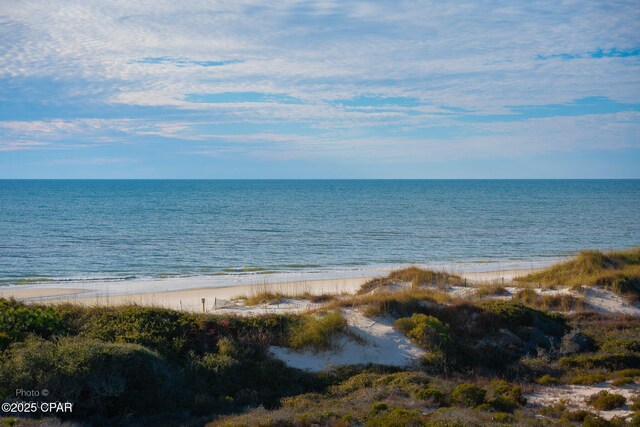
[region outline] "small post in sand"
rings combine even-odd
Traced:
[[[205,311],[205,298],[201,298],[202,306],[203,314]]]

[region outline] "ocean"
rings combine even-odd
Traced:
[[[369,271],[414,263],[449,270],[472,270],[545,265],[586,248],[619,249],[640,246],[640,180],[0,180],[0,282],[5,284],[177,277]]]

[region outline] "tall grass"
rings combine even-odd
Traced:
[[[336,339],[347,331],[347,322],[339,310],[333,310],[326,313],[315,316],[309,315],[303,317],[300,323],[292,328],[290,343],[290,347],[301,350],[309,348],[318,351],[330,349],[334,347]]]
[[[465,283],[463,279],[459,276],[443,272],[438,272],[433,270],[423,269],[414,266],[391,272],[388,277],[392,281],[397,281],[410,282],[413,287],[427,286],[432,285],[453,285]]]
[[[569,312],[583,310],[585,304],[583,298],[568,294],[541,295],[532,289],[521,289],[513,296],[513,300],[534,308],[546,310]]]
[[[585,286],[600,287],[608,289],[619,294],[623,294],[637,298],[640,297],[640,247],[623,251],[602,252],[593,250],[580,252],[577,256],[568,261],[554,265],[544,270],[521,277],[515,278],[516,281],[542,284],[546,286],[569,286],[574,287]]]

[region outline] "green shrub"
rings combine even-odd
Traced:
[[[633,377],[617,377],[619,378],[615,378],[611,381],[612,385],[619,387],[635,383],[635,381]]]
[[[25,339],[28,334],[35,334],[45,338],[69,333],[71,328],[64,316],[54,307],[48,307],[33,305],[29,305],[13,300],[0,299],[0,349],[5,348],[11,343]]]
[[[557,314],[545,313],[512,301],[507,301],[491,300],[489,301],[483,301],[478,305],[485,310],[499,317],[504,326],[510,329],[521,327],[534,327],[551,336],[560,337],[567,331],[564,318]]]
[[[53,342],[31,336],[26,341],[14,344],[7,350],[0,369],[0,392],[4,398],[10,396],[15,389],[48,389],[50,398],[59,401],[75,402],[73,416],[92,415],[114,416],[128,413],[170,409],[176,383],[172,368],[156,353],[134,344],[124,344],[106,343],[89,339],[64,337]]]
[[[159,352],[166,356],[182,354],[188,350],[187,343],[187,335],[189,330],[195,329],[195,320],[192,316],[172,310],[159,308],[135,306],[133,305],[120,307],[95,310],[89,314],[89,318],[82,327],[82,335],[90,338],[94,338],[109,342],[138,344]]]
[[[588,416],[592,415],[592,413],[588,411],[584,410],[576,410],[574,411],[566,411],[562,414],[561,419],[561,420],[565,421],[574,422],[583,422]]]
[[[624,370],[619,370],[614,372],[613,375],[615,377],[626,377],[630,378],[639,377],[640,375],[640,369],[622,369]]]
[[[536,382],[541,385],[547,386],[551,385],[555,385],[559,383],[558,379],[548,374],[547,374],[543,376],[539,378],[538,378]]]
[[[510,424],[515,422],[516,421],[514,417],[510,414],[502,412],[499,412],[494,414],[492,420],[501,423],[506,423]]]
[[[434,317],[416,313],[410,317],[398,319],[395,324],[402,332],[422,347],[428,349],[445,347],[451,344],[452,338],[449,328],[438,319]]]
[[[640,366],[640,354],[632,353],[618,353],[612,354],[599,352],[595,354],[584,354],[560,358],[559,362],[563,367],[568,368],[597,369],[616,370],[620,369],[633,368]]]
[[[586,401],[596,409],[601,411],[604,410],[610,410],[624,406],[626,403],[626,398],[619,394],[611,393],[605,390],[604,390],[588,397]]]
[[[387,403],[381,402],[377,402],[373,404],[372,404],[370,409],[369,412],[371,415],[375,415],[381,412],[386,411],[390,408],[389,407]]]
[[[366,420],[364,424],[365,427],[405,427],[422,426],[424,425],[421,414],[416,410],[411,410],[400,407],[394,407],[387,410],[383,410],[377,413]]]
[[[334,344],[335,339],[347,331],[347,321],[337,309],[316,317],[311,315],[305,316],[300,324],[294,327],[291,333],[290,346],[296,349],[301,349],[310,348],[316,351],[330,349]]]
[[[486,397],[486,391],[478,385],[471,383],[467,383],[465,384],[461,384],[455,387],[451,394],[451,401],[459,405],[469,407],[475,407],[485,403]]]
[[[575,385],[593,385],[601,383],[605,381],[606,379],[605,375],[597,373],[586,374],[577,376],[570,379],[568,383]]]
[[[430,388],[420,389],[416,394],[416,397],[420,399],[425,400],[437,405],[442,405],[446,404],[446,394],[438,389]]]
[[[581,425],[583,427],[613,427],[612,423],[601,417],[597,415],[593,414],[588,414],[585,418]]]

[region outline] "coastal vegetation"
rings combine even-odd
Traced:
[[[0,299],[0,393],[5,401],[17,401],[16,390],[48,389],[49,396],[34,399],[74,402],[74,412],[56,415],[38,414],[32,418],[4,418],[10,425],[38,425],[67,422],[73,425],[300,426],[472,426],[485,425],[568,426],[640,426],[640,401],[624,391],[637,389],[640,378],[640,323],[635,316],[591,312],[584,299],[569,293],[554,294],[551,299],[526,285],[507,295],[497,287],[490,292],[453,295],[447,290],[465,286],[457,276],[411,268],[368,282],[358,294],[318,299],[314,309],[301,313],[264,314],[247,316],[183,312],[155,307],[134,306],[88,307],[65,304],[50,307]],[[384,319],[423,351],[416,363],[402,367],[375,365],[336,366],[318,373],[291,368],[272,354],[272,348],[329,354],[349,339],[366,344],[350,330],[349,313],[356,310],[373,320]],[[533,391],[558,390],[568,386],[596,389],[584,399],[580,407],[561,400],[533,405],[529,399]],[[625,272],[621,262],[634,262],[634,251],[624,256],[603,255]],[[292,297],[279,294],[259,297],[256,302],[263,303]],[[605,417],[607,411],[624,409],[626,417]],[[584,277],[601,275],[595,267]],[[566,286],[549,280],[544,286]],[[595,286],[593,282],[579,282],[584,286]]]
[[[633,301],[637,301],[640,297],[640,248],[629,249],[631,250],[603,252],[593,250],[580,252],[577,256],[570,260],[552,266],[546,269],[515,279],[521,282],[538,283],[547,287],[556,286],[566,286],[580,289],[584,287],[604,288],[626,297]]]

